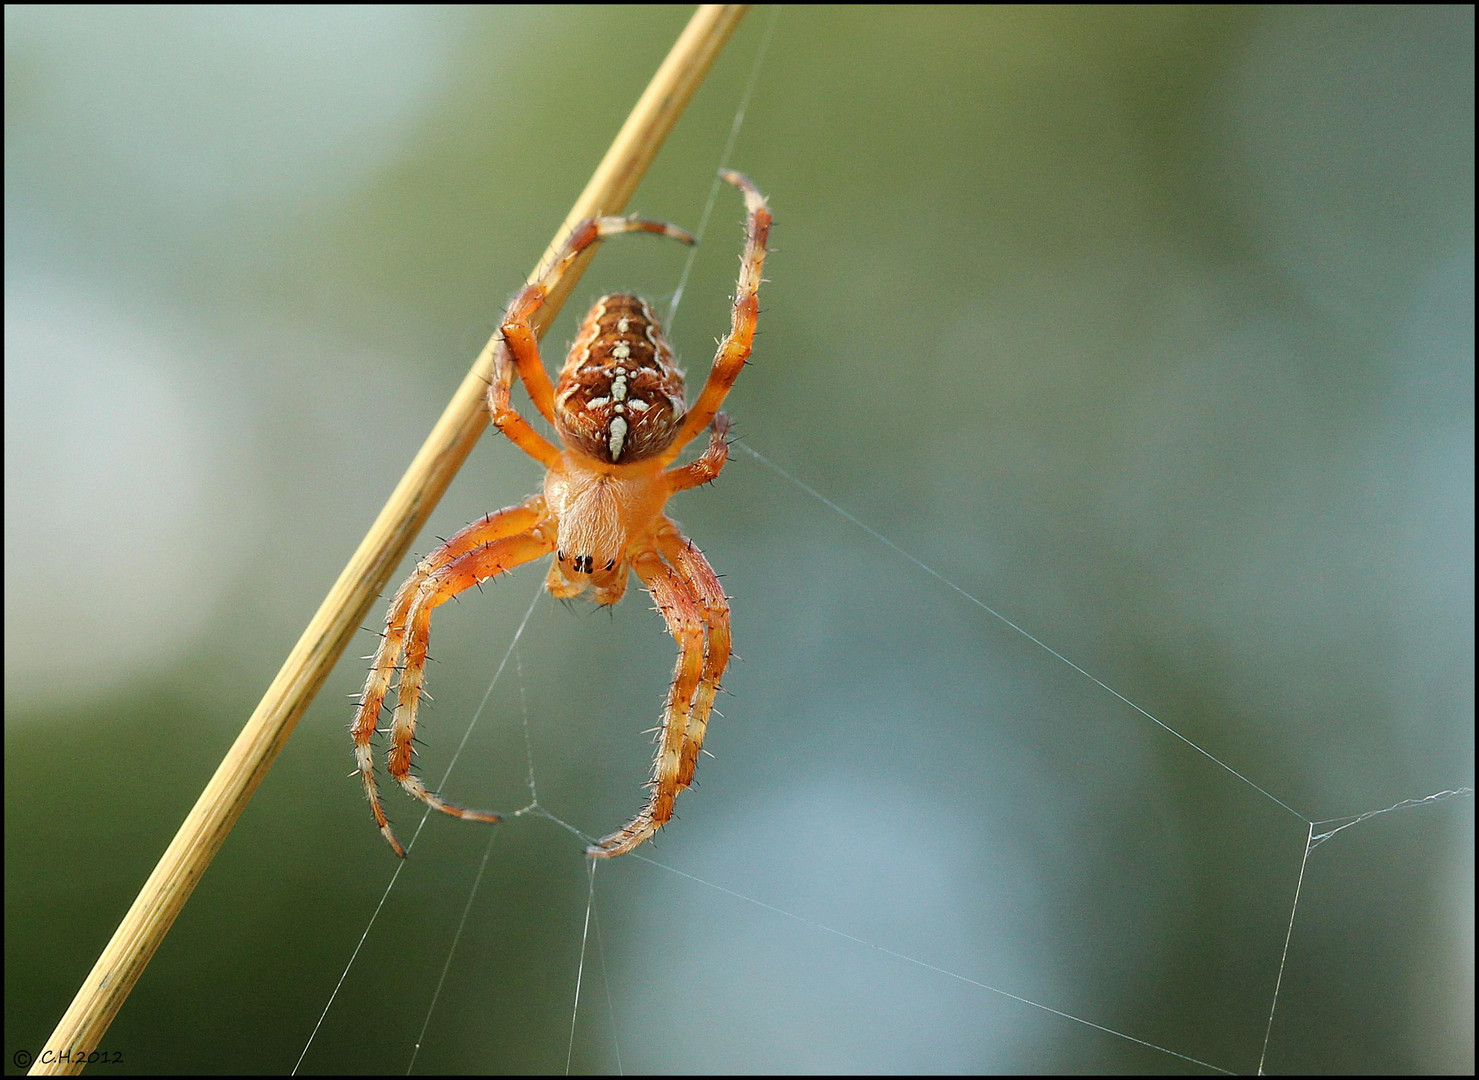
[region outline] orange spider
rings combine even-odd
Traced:
[[[574,598],[591,586],[596,604],[616,604],[633,570],[656,602],[680,650],[666,703],[647,805],[625,826],[586,850],[604,858],[631,852],[672,818],[675,796],[691,783],[711,709],[730,654],[729,608],[718,579],[705,558],[662,511],[670,495],[716,479],[727,458],[727,418],[718,410],[750,353],[757,322],[757,298],[771,217],[764,198],[749,179],[734,171],[720,175],[743,192],[748,213],[747,234],[729,335],[721,342],[705,386],[691,410],[685,406],[683,377],[648,303],[633,294],[604,295],[587,314],[555,386],[550,383],[530,320],[576,256],[604,237],[627,232],[659,233],[692,244],[693,237],[671,225],[632,218],[602,216],[577,225],[549,270],[517,295],[504,318],[488,400],[494,426],[547,469],[543,493],[475,521],[424,558],[394,596],[351,729],[357,762],[375,820],[396,855],[405,856],[382,809],[373,768],[371,741],[394,671],[401,671],[387,760],[388,773],[411,795],[454,817],[496,823],[499,815],[455,806],[430,792],[412,770],[412,741],[423,687],[432,610],[474,585],[554,551],[546,587],[555,598]],[[553,425],[563,449],[544,438],[509,403],[515,368],[538,412]],[[708,448],[688,465],[670,467],[685,445],[712,424]]]

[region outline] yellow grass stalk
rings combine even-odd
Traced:
[[[81,1072],[88,1052],[96,1049],[107,1029],[296,725],[487,425],[484,393],[493,368],[494,335],[477,359],[375,521],[310,622],[133,903],[35,1062],[31,1074]],[[747,5],[703,5],[697,10],[625,122],[530,279],[537,277],[571,227],[583,218],[621,212],[676,121],[747,9]],[[586,262],[579,262],[535,318],[541,337],[579,278]]]

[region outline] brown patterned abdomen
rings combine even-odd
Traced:
[[[602,463],[627,464],[658,454],[670,444],[685,412],[683,376],[674,363],[672,352],[648,303],[636,295],[620,293],[602,297],[586,316],[560,375],[555,394],[556,424],[569,446]]]

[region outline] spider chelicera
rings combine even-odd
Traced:
[[[547,469],[543,493],[475,521],[426,556],[396,593],[351,728],[357,761],[376,823],[397,856],[405,854],[382,809],[373,767],[371,742],[394,672],[401,671],[386,763],[389,774],[409,793],[444,814],[493,823],[499,815],[457,807],[428,790],[412,770],[412,744],[423,685],[432,610],[473,586],[554,551],[545,587],[555,597],[568,600],[592,588],[596,604],[611,605],[621,599],[632,571],[654,598],[680,651],[665,707],[647,804],[627,825],[587,849],[592,856],[609,857],[631,852],[671,819],[676,795],[691,784],[712,706],[730,654],[729,607],[714,570],[663,510],[670,495],[715,480],[727,459],[727,418],[718,410],[750,354],[757,321],[757,300],[771,217],[764,198],[749,179],[734,171],[721,176],[743,193],[747,210],[747,233],[729,335],[721,342],[706,382],[692,409],[685,407],[683,376],[648,302],[633,294],[615,293],[599,299],[585,318],[555,385],[546,373],[530,320],[580,252],[605,237],[628,232],[658,233],[692,244],[692,236],[669,224],[624,217],[599,217],[577,224],[547,273],[518,293],[503,319],[488,400],[494,426]],[[561,447],[543,437],[509,403],[515,370],[539,413],[554,426]],[[672,466],[684,446],[712,426],[704,453],[687,465]]]

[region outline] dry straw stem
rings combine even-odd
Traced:
[[[483,394],[493,369],[494,338],[485,346],[397,487],[309,624],[125,916],[31,1069],[32,1074],[79,1072],[108,1027],[275,758],[488,423]],[[573,225],[586,217],[621,212],[671,129],[747,9],[747,5],[701,5],[634,108],[541,261],[542,268]],[[585,267],[583,261],[571,271],[534,320],[541,337]]]

